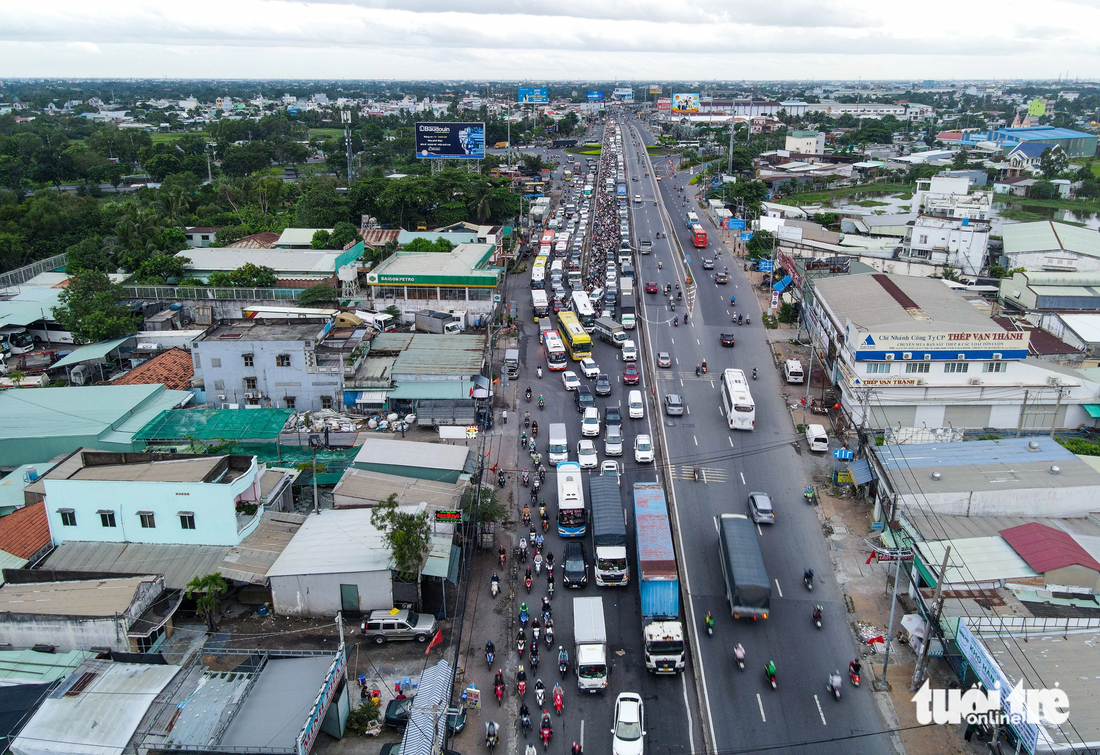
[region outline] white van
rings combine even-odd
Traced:
[[[786,382],[790,384],[800,384],[804,382],[804,374],[802,366],[799,360],[790,359],[785,362],[784,370]]]
[[[806,427],[805,436],[811,451],[816,452],[828,452],[829,448],[829,440],[827,432],[824,426],[819,424],[811,424]]]
[[[644,405],[641,390],[631,390],[628,395],[628,416],[633,419],[640,419],[644,418]]]
[[[622,357],[624,362],[637,362],[637,354],[636,345],[633,340],[628,340],[623,342],[622,349]]]
[[[549,427],[549,445],[548,460],[552,466],[556,466],[561,463],[568,461],[568,457],[569,449],[566,424],[562,423],[552,423]]]

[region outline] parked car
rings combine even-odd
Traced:
[[[377,644],[383,644],[389,640],[415,640],[420,643],[426,642],[436,633],[436,619],[431,614],[421,614],[408,610],[402,610],[395,613],[385,609],[373,610],[362,623],[361,631],[365,638],[373,641]]]

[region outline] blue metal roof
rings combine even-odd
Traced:
[[[1039,462],[1069,461],[1077,458],[1070,451],[1049,437],[1041,436],[1030,438],[1010,438],[1001,440],[882,446],[876,447],[875,452],[881,465],[885,470],[1001,464],[1019,464]],[[1035,450],[1029,449],[1032,443],[1037,444]]]

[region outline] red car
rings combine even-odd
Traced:
[[[638,367],[635,363],[628,363],[624,369],[623,378],[624,384],[629,385],[637,385],[640,379]]]
[[[659,290],[657,282],[647,282],[646,287],[646,293],[658,293]]]

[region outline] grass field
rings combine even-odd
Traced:
[[[209,134],[205,132],[177,132],[175,133],[153,133],[150,135],[153,144],[168,143],[174,142],[187,135],[194,135],[202,137],[204,139],[209,139]]]
[[[309,130],[311,140],[312,139],[318,139],[341,138],[343,135],[343,129],[339,128],[313,128]]]
[[[1077,165],[1083,165],[1092,160],[1090,167],[1094,176],[1100,177],[1100,161],[1097,161],[1091,158],[1073,158],[1070,163]]]
[[[900,183],[874,183],[822,191],[791,194],[783,197],[777,201],[787,204],[813,204],[826,202],[833,198],[855,194],[874,193],[881,193],[893,195],[905,192],[908,196],[899,197],[905,199],[912,197],[913,185]]]

